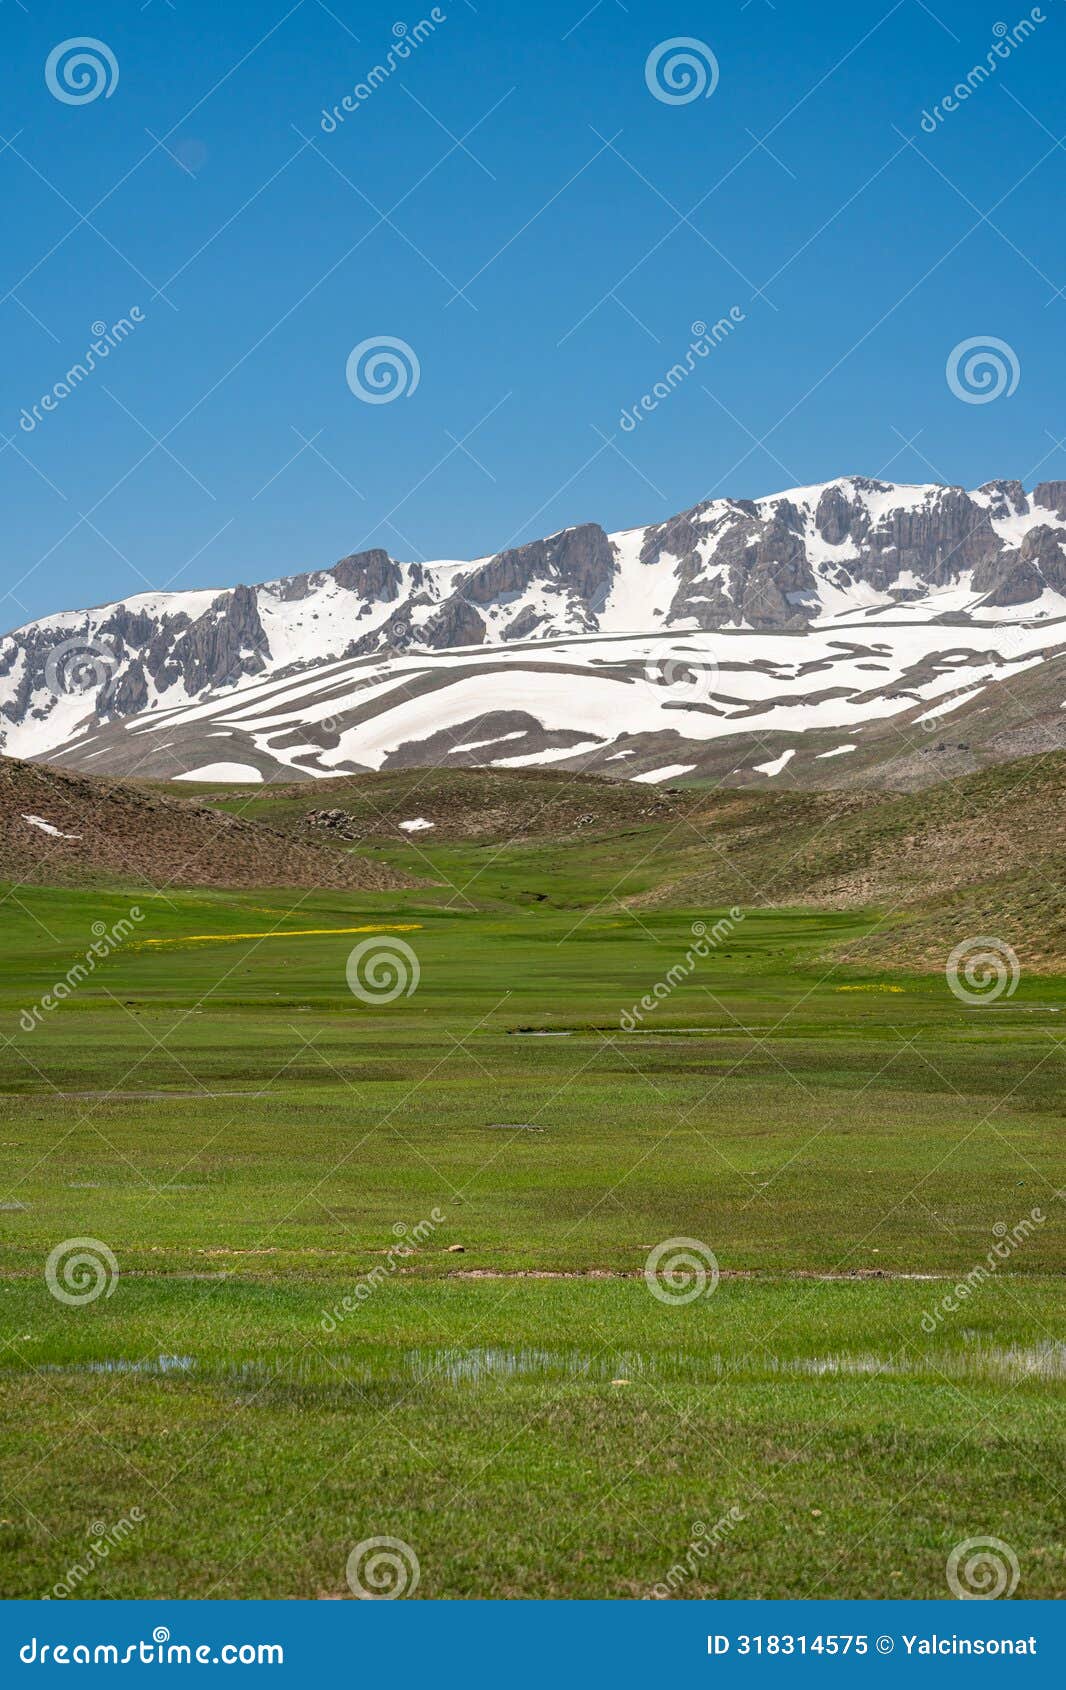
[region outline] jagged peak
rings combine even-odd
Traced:
[[[973,492],[943,484],[912,484],[852,474],[755,498],[708,498],[661,522],[608,534],[596,521],[580,522],[474,561],[401,562],[382,547],[363,547],[325,568],[281,576],[263,585],[139,593],[97,608],[42,617],[0,640],[0,748],[37,755],[97,722],[190,706],[263,678],[292,676],[350,658],[489,647],[509,654],[524,643],[556,639],[742,628],[799,630],[888,611],[929,618],[1010,613],[1030,605],[1056,615],[1066,608],[1066,480],[1041,483],[1029,497],[1016,480],[990,480]],[[58,660],[71,649],[87,652],[88,696],[73,699],[54,683]]]

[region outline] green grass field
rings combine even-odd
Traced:
[[[879,911],[747,910],[688,968],[696,922],[711,931],[726,911],[621,904],[663,873],[663,836],[637,829],[615,840],[382,846],[378,855],[436,884],[390,895],[0,889],[2,1088],[0,1132],[3,1445],[0,1592],[41,1596],[87,1560],[81,1596],[345,1596],[348,1551],[371,1536],[401,1538],[419,1558],[418,1597],[943,1596],[950,1549],[972,1537],[1002,1538],[1019,1558],[1018,1596],[1048,1597],[1066,1588],[1061,1518],[1063,978],[1023,976],[1014,996],[970,1008],[937,975],[862,971],[833,957],[880,921]],[[370,1004],[349,991],[345,970],[353,945],[386,938],[412,947],[421,977],[412,994]],[[114,1255],[106,1294],[71,1305],[49,1291],[44,1265],[57,1244],[97,1239]],[[689,1302],[643,1276],[653,1246],[694,1239],[722,1276]],[[135,903],[144,917],[57,1009],[32,1009]],[[1024,1232],[955,1313],[929,1313],[1020,1222]],[[105,1559],[87,1553],[132,1514]]]

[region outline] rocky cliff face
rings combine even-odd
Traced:
[[[484,604],[509,596],[518,597],[538,582],[574,596],[583,612],[592,616],[603,607],[616,567],[614,548],[603,529],[594,524],[587,524],[497,555],[465,577],[460,591],[469,602]]]
[[[352,553],[327,569],[213,593],[144,594],[100,610],[41,619],[0,640],[0,749],[35,756],[86,728],[214,696],[263,675],[296,673],[332,659],[521,644],[551,638],[681,630],[803,631],[855,606],[897,606],[966,618],[1033,608],[1034,614],[1066,614],[1066,481],[1045,482],[1028,494],[1017,481],[999,480],[971,492],[955,487],[914,487],[852,477],[767,498],[707,500],[663,522],[615,536],[590,522],[468,564],[401,563],[381,548]]]
[[[911,573],[926,585],[942,586],[998,554],[1002,544],[992,527],[990,509],[959,488],[942,488],[937,498],[915,507],[890,508],[876,515],[879,503],[894,490],[887,484],[863,480],[853,483],[850,496],[837,484],[826,489],[820,497],[815,515],[816,529],[827,545],[839,546],[849,541],[857,553],[848,571],[853,578],[887,591],[902,574]],[[871,509],[870,493],[878,500]]]
[[[989,558],[975,569],[973,579],[975,590],[984,593],[986,605],[991,608],[1025,604],[1039,598],[1045,589],[1066,595],[1066,558],[1062,546],[1063,533],[1045,525],[1028,530],[1016,551],[1006,551]]]
[[[338,562],[330,572],[340,587],[365,599],[392,601],[398,597],[403,578],[402,570],[381,548],[361,553],[349,555]]]

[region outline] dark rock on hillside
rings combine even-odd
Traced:
[[[743,554],[731,568],[730,589],[742,619],[754,627],[790,626],[807,621],[816,605],[816,583],[806,556],[800,514],[790,501],[782,499],[774,506],[772,517],[759,536],[747,541]]]
[[[577,596],[593,614],[602,607],[617,567],[614,549],[604,530],[596,524],[585,524],[538,541],[498,554],[473,572],[464,583],[461,594],[471,603],[488,604],[512,594],[520,595],[535,582],[555,584]]]
[[[648,533],[641,554],[641,563],[654,564],[666,553],[679,557],[678,590],[671,604],[668,619],[695,617],[701,628],[713,628],[734,620],[746,620],[752,627],[802,626],[809,618],[816,586],[803,543],[800,513],[791,502],[784,498],[775,502],[769,518],[760,518],[757,508],[744,501],[733,501],[724,515],[705,503]]]
[[[435,650],[484,644],[486,636],[485,622],[471,604],[459,593],[436,606],[425,593],[417,595],[378,628],[351,642],[344,653],[349,657],[378,653],[400,655],[412,649]],[[412,612],[430,611],[429,615],[415,621]]]
[[[1026,514],[1030,508],[1028,499],[1020,482],[1016,480],[993,480],[982,485],[978,491],[989,496],[992,502],[989,508],[990,517],[998,520],[1014,515]]]
[[[1017,552],[1007,553],[976,570],[973,582],[975,590],[988,592],[986,603],[990,606],[1003,607],[1031,602],[1047,588],[1066,593],[1066,560],[1061,543],[1061,534],[1050,528],[1042,526],[1028,531]]]
[[[1066,520],[1066,481],[1059,480],[1038,484],[1033,493],[1033,504],[1049,510],[1061,520]]]
[[[825,488],[820,497],[815,514],[815,521],[819,534],[828,544],[837,545],[848,539],[851,533],[851,524],[856,511],[855,505],[847,499],[842,489],[836,484]]]
[[[230,684],[244,675],[256,674],[265,667],[264,657],[270,650],[259,615],[256,594],[249,586],[239,585],[232,592],[220,594],[205,613],[189,627],[182,640],[183,676],[187,689],[194,694],[206,688]]]
[[[526,640],[532,638],[538,629],[548,623],[549,619],[545,613],[537,612],[531,606],[526,608],[508,624],[503,633],[503,639],[508,642]]]
[[[338,561],[330,572],[339,585],[363,598],[388,601],[394,601],[398,596],[403,577],[399,566],[382,548],[350,555]]]
[[[455,646],[481,645],[486,637],[485,623],[471,604],[461,595],[455,595],[435,610],[423,628],[419,630],[420,642],[431,649],[445,649]]]
[[[108,713],[116,717],[122,717],[134,714],[146,708],[149,700],[148,684],[143,664],[140,659],[135,659],[110,689],[108,696]]]

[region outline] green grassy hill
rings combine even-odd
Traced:
[[[609,898],[636,911],[659,905],[872,909],[883,919],[855,955],[883,965],[938,968],[959,939],[990,932],[1003,938],[1035,972],[1066,966],[1066,752],[1053,752],[963,775],[917,793],[746,791],[651,787],[541,771],[408,771],[276,788],[216,789],[200,798],[227,812],[260,819],[300,840],[327,840],[336,851],[364,851],[400,870],[436,881],[446,898],[575,904]],[[400,821],[428,819],[433,827],[405,836]],[[343,812],[342,823],[315,823],[320,811]]]

